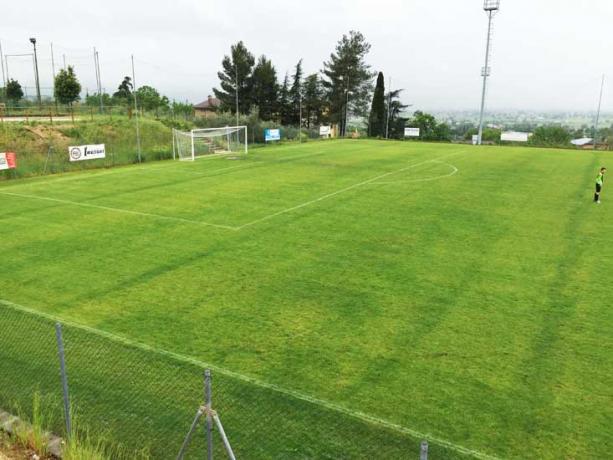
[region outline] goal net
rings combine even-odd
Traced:
[[[247,136],[247,126],[237,126],[235,127],[229,127],[198,129],[186,132],[173,129],[173,158],[175,159],[192,161],[198,158],[215,155],[234,154],[248,153]]]

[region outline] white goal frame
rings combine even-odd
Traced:
[[[217,128],[210,128],[194,129],[188,132],[173,129],[173,160],[179,159],[181,161],[195,161],[195,159],[205,157],[212,157],[240,153],[236,151],[232,151],[230,147],[230,135],[235,134],[239,134],[239,140],[241,131],[244,136],[244,145],[242,149],[244,154],[248,154],[248,131],[247,126],[226,126]],[[196,154],[195,139],[204,139],[216,137],[227,136],[228,150],[217,153],[210,153],[201,155]],[[189,137],[189,145],[191,148],[191,155],[185,155],[181,156],[179,152],[179,136]],[[214,136],[209,136],[208,133],[222,132]]]

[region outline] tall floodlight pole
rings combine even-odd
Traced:
[[[491,50],[492,28],[492,22],[494,15],[500,10],[500,0],[484,0],[483,10],[488,14],[488,26],[486,50],[485,65],[482,71],[483,82],[481,104],[479,121],[478,144],[482,145],[483,126],[487,84],[487,80],[490,75],[490,58]]]
[[[35,71],[35,77],[37,94],[37,98],[39,106],[42,106],[42,102],[40,88],[39,75],[38,68],[37,55],[36,42],[36,38],[30,38],[30,42],[32,43],[34,51]]]
[[[141,163],[141,146],[140,131],[138,114],[137,93],[137,89],[135,77],[134,58],[132,54],[131,58],[132,68],[132,77],[133,91],[135,114],[137,143],[138,162]]]
[[[601,110],[601,108],[603,93],[605,79],[605,75],[603,74],[601,82],[600,94],[599,99],[598,107],[595,120],[594,129],[594,140],[593,138],[594,149],[598,148],[597,147],[597,141],[598,129],[599,121]]]

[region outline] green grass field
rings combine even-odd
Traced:
[[[245,159],[209,158],[190,163],[164,162],[0,183],[0,276],[3,281],[0,298],[196,359],[436,437],[479,452],[503,458],[610,458],[613,447],[613,317],[609,291],[613,283],[613,191],[605,187],[602,206],[591,204],[596,169],[610,161],[608,153],[370,141],[321,142],[255,149]]]

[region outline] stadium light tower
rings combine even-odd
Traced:
[[[32,43],[34,52],[35,70],[35,79],[37,95],[37,98],[39,106],[43,106],[42,105],[39,76],[37,57],[36,40],[37,39],[32,37],[28,40]]]
[[[488,28],[486,50],[485,61],[485,65],[482,70],[483,84],[479,123],[478,140],[477,144],[482,145],[483,123],[485,104],[487,85],[487,79],[490,75],[490,68],[491,42],[493,33],[492,28],[492,23],[494,15],[500,10],[500,0],[484,0],[483,10],[488,14]]]

